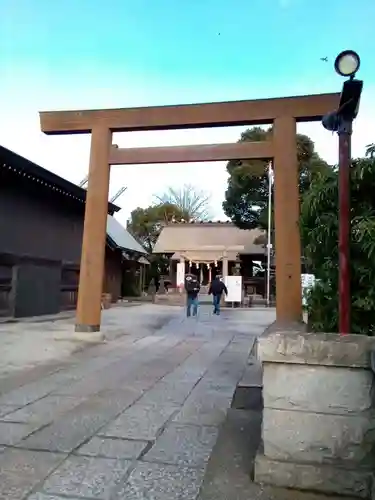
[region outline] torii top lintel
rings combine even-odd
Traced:
[[[65,111],[50,111],[40,112],[41,130],[48,135],[90,133],[93,127],[97,124],[114,131],[120,132],[144,130],[180,129],[230,126],[271,124],[276,117],[288,115],[294,117],[297,122],[318,121],[327,113],[336,109],[339,102],[339,93],[334,93],[325,94],[239,101],[151,107],[112,109]]]

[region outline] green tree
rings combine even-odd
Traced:
[[[183,212],[176,206],[168,203],[161,203],[157,205],[153,205],[146,208],[137,208],[132,211],[127,226],[128,231],[135,237],[140,244],[142,244],[149,254],[147,257],[150,263],[147,272],[147,284],[152,279],[158,281],[160,276],[167,273],[169,261],[162,255],[152,253],[153,248],[163,226],[175,221],[187,220],[187,214]]]
[[[374,158],[375,156],[375,143],[374,143],[366,146],[366,157]]]
[[[189,215],[182,211],[181,211],[179,207],[170,203],[158,203],[160,204],[150,206],[146,208],[137,208],[132,211],[126,227],[132,235],[143,245],[147,252],[151,253],[154,245],[159,235],[163,225],[170,223],[173,221],[187,220]]]
[[[185,184],[182,188],[178,189],[171,187],[167,188],[165,192],[155,196],[158,204],[168,204],[177,207],[181,213],[184,213],[187,221],[194,220],[204,221],[210,219],[210,209],[209,205],[211,196],[204,191],[197,188],[189,184]]]
[[[243,161],[233,160],[227,163],[227,170],[229,174],[228,184],[223,205],[224,212],[240,229],[250,229],[259,228],[268,229],[268,193],[269,189],[268,168],[268,161],[260,160],[253,160]],[[307,191],[313,178],[329,169],[328,164],[315,152],[313,141],[305,135],[297,134],[297,152],[299,167],[299,187],[301,195]],[[269,139],[272,135],[272,128],[265,130],[259,127],[255,127],[245,131],[238,142],[251,141],[263,141]]]
[[[312,329],[316,331],[338,332],[338,171],[333,169],[327,171],[319,178],[314,179],[303,199],[301,210],[301,235],[305,256],[312,272],[318,280],[317,285],[308,293],[307,308]],[[352,312],[352,332],[369,335],[375,335],[375,199],[373,194],[375,189],[375,158],[361,158],[353,161],[351,172],[351,245],[350,252]]]

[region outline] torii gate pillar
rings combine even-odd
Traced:
[[[87,193],[81,258],[79,288],[76,321],[76,332],[100,332],[102,295],[104,272],[107,216],[110,174],[109,155],[112,142],[112,133],[108,128],[98,125],[92,128],[90,158]]]

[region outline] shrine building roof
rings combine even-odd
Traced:
[[[219,260],[225,251],[230,260],[233,260],[233,256],[239,254],[265,254],[264,244],[258,242],[260,236],[264,235],[264,231],[259,229],[247,230],[240,229],[232,223],[227,221],[223,222],[215,221],[217,222],[172,223],[163,227],[154,247],[153,253],[161,253],[178,254],[192,260],[200,258],[202,260]],[[202,258],[206,255],[206,259]]]

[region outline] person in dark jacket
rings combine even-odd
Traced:
[[[211,282],[208,293],[213,295],[213,303],[214,309],[213,314],[219,315],[220,313],[220,305],[221,299],[223,292],[227,295],[228,295],[228,291],[226,286],[223,281],[222,281],[220,276],[216,276],[212,282]]]
[[[198,299],[198,295],[200,290],[200,285],[198,280],[196,276],[192,274],[187,274],[185,277],[185,289],[187,296],[187,307],[186,311],[187,313],[187,317],[191,317],[191,309],[193,309],[193,316],[197,317],[199,303]]]

